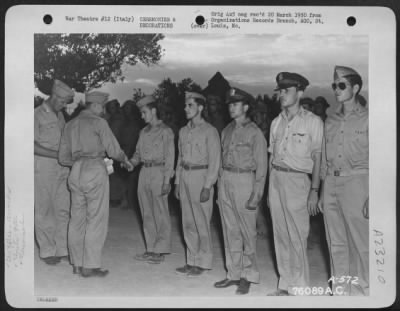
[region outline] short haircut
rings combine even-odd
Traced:
[[[156,111],[156,115],[159,120],[161,117],[159,106],[158,102],[156,101],[149,103],[146,105],[151,111],[151,109],[155,109]]]
[[[363,82],[361,76],[356,74],[351,74],[353,75],[348,75],[344,77],[350,84],[353,88],[355,84],[356,85],[359,85],[359,89],[356,95],[358,95],[361,90]]]

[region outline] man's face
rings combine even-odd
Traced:
[[[350,84],[345,78],[340,78],[335,80],[334,84],[336,85],[336,89],[335,87],[334,92],[336,98],[338,102],[344,102],[352,99],[355,95],[354,89]]]
[[[65,108],[67,104],[71,103],[73,100],[73,98],[69,98],[61,97],[57,95],[54,95],[54,99],[52,102],[53,107],[54,111],[58,112]]]
[[[325,111],[324,106],[323,104],[319,102],[315,102],[313,108],[313,112],[318,115],[323,115]]]
[[[208,105],[208,109],[211,114],[215,114],[216,113],[218,109],[218,105],[219,101],[217,97],[213,96],[209,96],[207,99]]]
[[[118,103],[116,103],[112,102],[114,103],[109,104],[108,109],[110,115],[113,115],[117,113],[119,109],[119,107]]]
[[[236,119],[240,117],[242,117],[246,115],[246,112],[248,108],[248,106],[243,104],[243,101],[239,101],[235,102],[229,103],[229,111],[231,118]]]
[[[185,101],[185,106],[184,110],[186,114],[187,119],[190,120],[191,120],[197,116],[200,115],[203,108],[203,106],[202,105],[198,105],[194,99],[192,98],[189,99]]]
[[[105,105],[104,105],[97,103],[93,103],[92,105],[92,109],[96,115],[101,116],[99,117],[104,117],[105,115]]]
[[[298,91],[296,87],[292,86],[294,87],[283,88],[279,90],[279,98],[282,108],[287,108],[295,105],[301,97],[302,93],[302,91]]]
[[[140,110],[141,116],[145,123],[147,124],[151,123],[154,117],[154,115],[151,109],[146,105],[140,108]]]

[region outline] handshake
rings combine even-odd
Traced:
[[[134,167],[135,167],[131,161],[126,158],[125,161],[120,163],[121,167],[125,168],[128,172],[129,172],[133,171]]]

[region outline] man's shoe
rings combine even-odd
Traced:
[[[63,255],[65,256],[56,256],[56,258],[57,258],[61,261],[65,261],[69,262],[69,256],[67,255]]]
[[[153,252],[146,252],[142,254],[137,254],[134,258],[137,260],[142,261],[146,261],[151,258],[154,254]]]
[[[188,277],[196,277],[201,275],[206,269],[202,268],[198,266],[192,266],[192,267],[187,274]]]
[[[182,275],[186,275],[191,270],[193,266],[189,265],[185,265],[185,266],[178,268],[175,270],[176,273]]]
[[[163,260],[164,262],[164,255],[157,253],[153,253],[153,255],[152,256],[148,258],[147,262],[153,264],[160,264]]]
[[[241,277],[240,282],[238,289],[236,290],[236,294],[239,295],[241,295],[248,294],[250,286],[251,283],[247,280]]]
[[[42,258],[42,259],[46,264],[51,265],[55,265],[59,263],[60,261],[60,259],[58,257],[54,256],[50,256],[48,257]]]
[[[73,274],[81,274],[82,272],[82,267],[77,266],[73,266]]]
[[[278,289],[275,291],[267,294],[267,296],[290,296],[289,292],[286,290]]]
[[[219,281],[215,283],[214,282],[214,287],[219,288],[225,288],[233,285],[237,285],[238,286],[240,282],[239,280],[232,280],[225,278],[227,279],[221,280],[223,281]]]
[[[104,277],[110,272],[107,270],[102,270],[99,268],[82,268],[81,271],[81,275],[84,277]]]

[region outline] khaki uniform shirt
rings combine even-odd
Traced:
[[[175,173],[173,168],[175,159],[174,135],[172,129],[160,121],[155,126],[147,125],[140,131],[139,139],[136,146],[136,150],[132,158],[132,159],[136,166],[140,162],[146,162],[150,161],[155,162],[163,162],[164,164],[163,170],[164,176],[164,183],[168,183]]]
[[[223,154],[222,159],[223,167],[227,167],[238,168],[246,170],[250,170],[255,172],[255,182],[253,190],[254,195],[254,199],[257,203],[262,198],[268,166],[267,142],[263,134],[256,124],[247,119],[244,123],[238,125],[236,121],[231,121],[222,132],[222,144]]]
[[[351,112],[346,116],[342,113],[343,105],[340,105],[335,113],[327,118],[325,122],[325,137],[323,149],[321,171],[321,177],[324,178],[327,173],[332,174],[334,170],[344,171],[344,172],[369,168],[369,138],[368,109],[358,103]]]
[[[283,110],[279,116],[274,119],[271,125],[270,140],[270,146],[268,150],[273,155],[272,163],[275,165],[300,171],[307,173],[312,173],[314,162],[312,158],[314,154],[322,152],[323,128],[323,123],[321,119],[311,112],[301,107],[298,112],[290,122]]]
[[[110,129],[106,120],[88,111],[84,110],[74,119],[69,122],[65,127],[61,140],[59,154],[59,159],[60,163],[66,166],[72,166],[75,161],[83,157],[92,158],[103,158],[107,156],[122,162],[127,158],[121,149],[115,137]]]
[[[62,131],[65,125],[65,121],[62,113],[60,112],[56,115],[50,108],[44,100],[43,104],[35,108],[34,115],[34,140],[39,144],[49,149],[56,151],[59,149],[60,140]]]
[[[211,188],[215,183],[217,179],[221,160],[221,147],[219,135],[217,129],[209,123],[202,119],[199,124],[193,125],[191,121],[179,131],[179,140],[178,144],[179,154],[176,172],[176,178],[175,183],[179,184],[180,172],[182,169],[181,164],[183,163],[191,165],[208,165],[207,174],[203,188]]]

